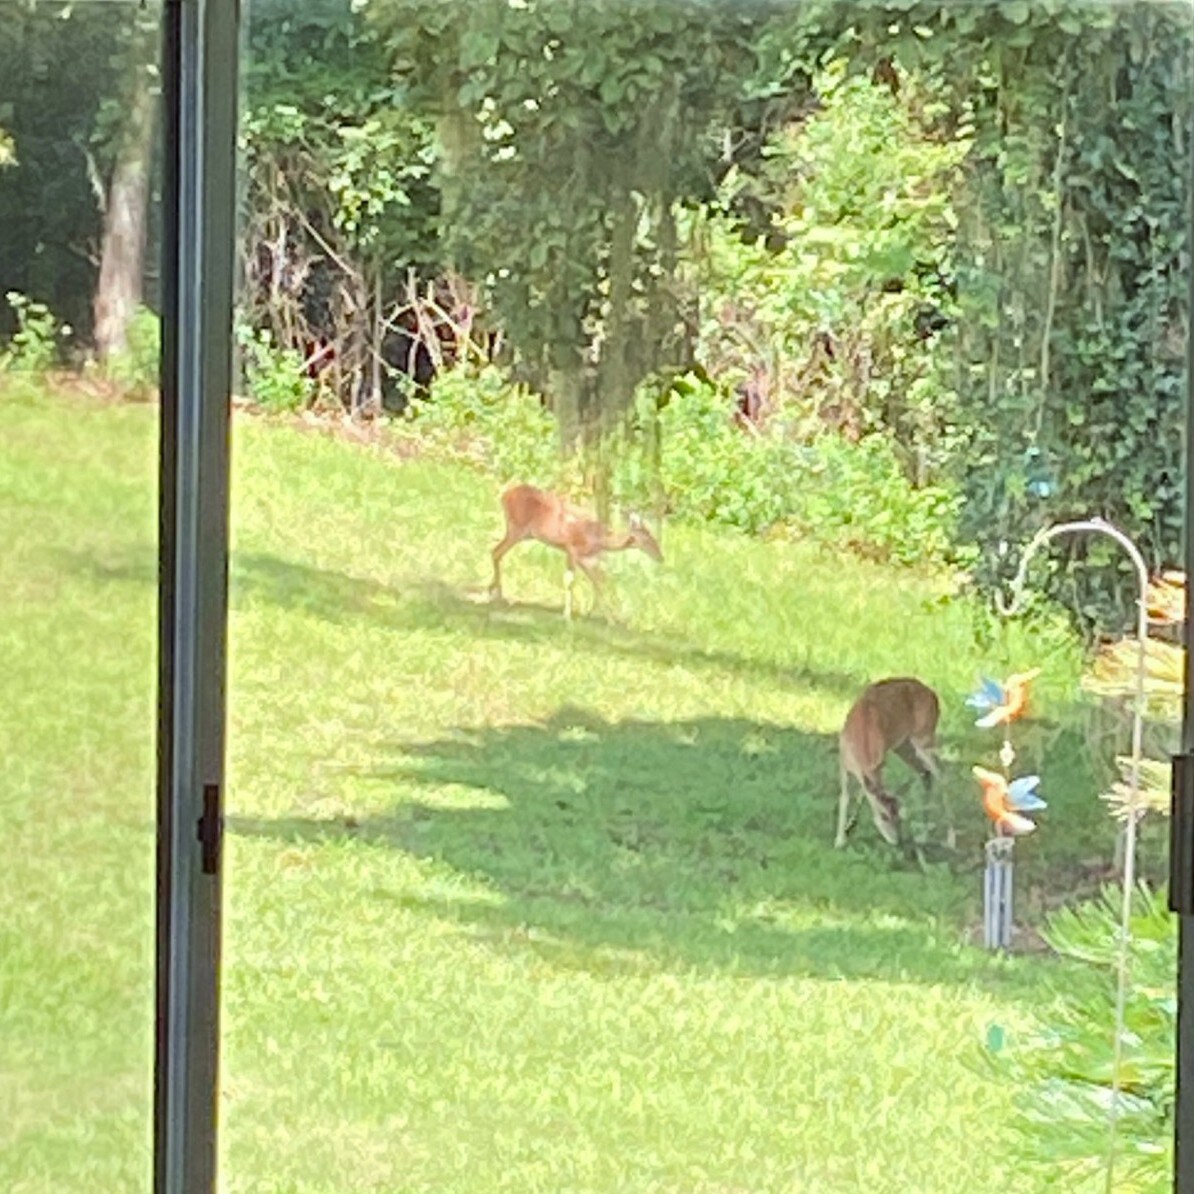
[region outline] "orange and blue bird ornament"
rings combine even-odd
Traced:
[[[1041,673],[1039,668],[1011,675],[1003,685],[984,676],[978,691],[967,698],[966,704],[972,708],[982,711],[982,716],[974,723],[977,727],[988,728],[1000,725],[1008,725],[1025,714],[1028,708],[1028,701],[1031,681]]]
[[[1035,831],[1035,823],[1023,814],[1046,809],[1046,803],[1036,792],[1040,782],[1040,776],[1030,775],[1010,781],[998,773],[976,766],[972,772],[982,788],[982,799],[984,810],[1000,836],[1021,836]]]

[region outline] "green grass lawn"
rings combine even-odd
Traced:
[[[1024,729],[1024,760],[1040,770],[1050,812],[1019,852],[1026,910],[1061,896],[1073,866],[1111,852],[1112,828],[1095,796],[1073,697],[1079,656],[1062,636],[1011,629],[989,653],[975,648],[969,610],[927,579],[794,546],[668,528],[662,569],[633,554],[611,563],[617,615],[565,625],[560,616],[562,558],[537,545],[518,548],[505,566],[508,607],[477,602],[500,525],[493,484],[457,467],[409,461],[286,427],[242,419],[235,426],[229,821],[224,1013],[223,1189],[240,1194],[331,1194],[338,1191],[949,1192],[1053,1189],[1000,1149],[1018,1100],[973,1066],[987,1023],[1021,1024],[1046,1011],[1061,965],[1043,955],[994,960],[965,942],[979,912],[982,819],[968,768],[993,752],[961,703],[977,671],[1042,665],[1040,707],[1056,729]],[[151,1053],[155,411],[13,392],[0,396],[0,753],[0,830],[0,1189],[16,1194],[147,1190]],[[908,671],[938,686],[944,700],[947,769],[964,862],[920,872],[882,845],[865,816],[848,851],[831,850],[838,783],[834,735],[852,698],[868,679]]]

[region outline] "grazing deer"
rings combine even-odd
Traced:
[[[883,786],[882,769],[887,754],[894,752],[923,779],[927,800],[938,772],[933,752],[940,707],[936,692],[915,678],[889,678],[868,685],[849,712],[840,735],[841,790],[835,847],[842,847],[857,817],[850,817],[849,777],[857,778],[870,804],[875,827],[889,844],[900,845],[899,802]]]
[[[580,570],[589,578],[597,598],[601,598],[603,579],[597,560],[602,553],[637,548],[658,562],[662,562],[662,552],[655,538],[637,515],[630,515],[626,532],[614,532],[585,512],[569,505],[557,496],[528,485],[516,485],[503,493],[501,500],[506,522],[505,535],[493,550],[493,578],[489,593],[492,599],[501,599],[500,561],[513,546],[529,539],[557,548],[566,554],[564,617],[570,620],[572,613],[572,588],[576,571]]]

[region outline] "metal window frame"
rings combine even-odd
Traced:
[[[1184,640],[1186,645],[1181,746],[1182,754],[1174,759],[1170,854],[1170,906],[1179,916],[1177,983],[1178,1002],[1175,1083],[1173,1188],[1176,1194],[1194,1194],[1194,659],[1194,610],[1187,599]],[[1194,576],[1194,336],[1188,329],[1185,446],[1183,465],[1185,473],[1185,568],[1187,577]],[[1186,165],[1190,190],[1185,257],[1188,279],[1189,311],[1194,314],[1194,148]]]
[[[221,859],[227,617],[229,428],[232,369],[240,0],[166,0],[163,15],[162,60],[165,165],[162,256],[163,285],[159,481],[159,608],[157,822],[157,899],[153,1186],[155,1194],[209,1194],[216,1187],[219,1047],[219,987],[221,932]]]

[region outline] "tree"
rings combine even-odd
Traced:
[[[7,133],[10,167],[0,171],[0,283],[46,304],[85,337],[89,332],[102,226],[96,186],[97,158],[104,159],[110,128],[99,119],[106,101],[119,91],[120,50],[136,12],[129,6],[70,5],[54,0],[28,0],[8,13],[0,46],[0,122]],[[5,308],[0,311],[0,331],[9,316]]]
[[[976,134],[968,165],[955,258],[961,311],[957,384],[964,439],[956,458],[957,477],[967,496],[961,534],[981,547],[976,577],[992,583],[1008,565],[1001,545],[1028,538],[1043,522],[1097,512],[1132,529],[1154,566],[1181,560],[1183,527],[1182,445],[1185,414],[1184,344],[1189,332],[1187,220],[1190,171],[1176,165],[1189,159],[1194,40],[1186,8],[1177,4],[1095,7],[1073,0],[956,6],[928,0],[893,7],[881,0],[860,0],[846,33],[856,68],[869,68],[882,57],[907,72],[947,60],[958,111],[965,100],[973,112]],[[1100,545],[1080,544],[1073,555],[1107,563],[1104,569],[1063,569],[1053,588],[1090,625],[1130,610],[1134,581]]]
[[[436,120],[442,149],[443,237],[453,262],[465,275],[482,281],[522,369],[553,406],[565,447],[594,446],[628,409],[644,380],[685,366],[690,349],[683,294],[677,280],[679,206],[708,193],[722,143],[720,133],[756,66],[755,39],[773,7],[712,5],[696,0],[590,0],[575,2],[486,0],[449,9],[432,0],[371,0],[367,14],[386,37],[397,77],[410,88],[410,102]]]
[[[103,225],[98,276],[93,303],[93,340],[97,358],[103,362],[125,350],[128,325],[145,298],[143,288],[151,178],[153,137],[158,93],[155,47],[160,13],[156,7],[141,11],[116,54],[121,90],[104,108],[113,128],[110,140],[112,165],[103,206]]]
[[[294,3],[274,1],[254,6],[246,87],[247,109],[241,132],[246,146],[244,317],[275,346],[298,350],[331,390],[354,409],[365,396],[380,400],[392,375],[415,373],[414,356],[426,363],[425,340],[435,334],[413,317],[425,306],[420,283],[440,274],[442,262],[435,228],[440,196],[429,178],[437,150],[431,125],[405,105],[401,89],[389,79],[388,65],[375,32],[342,0],[326,0],[296,9]]]

